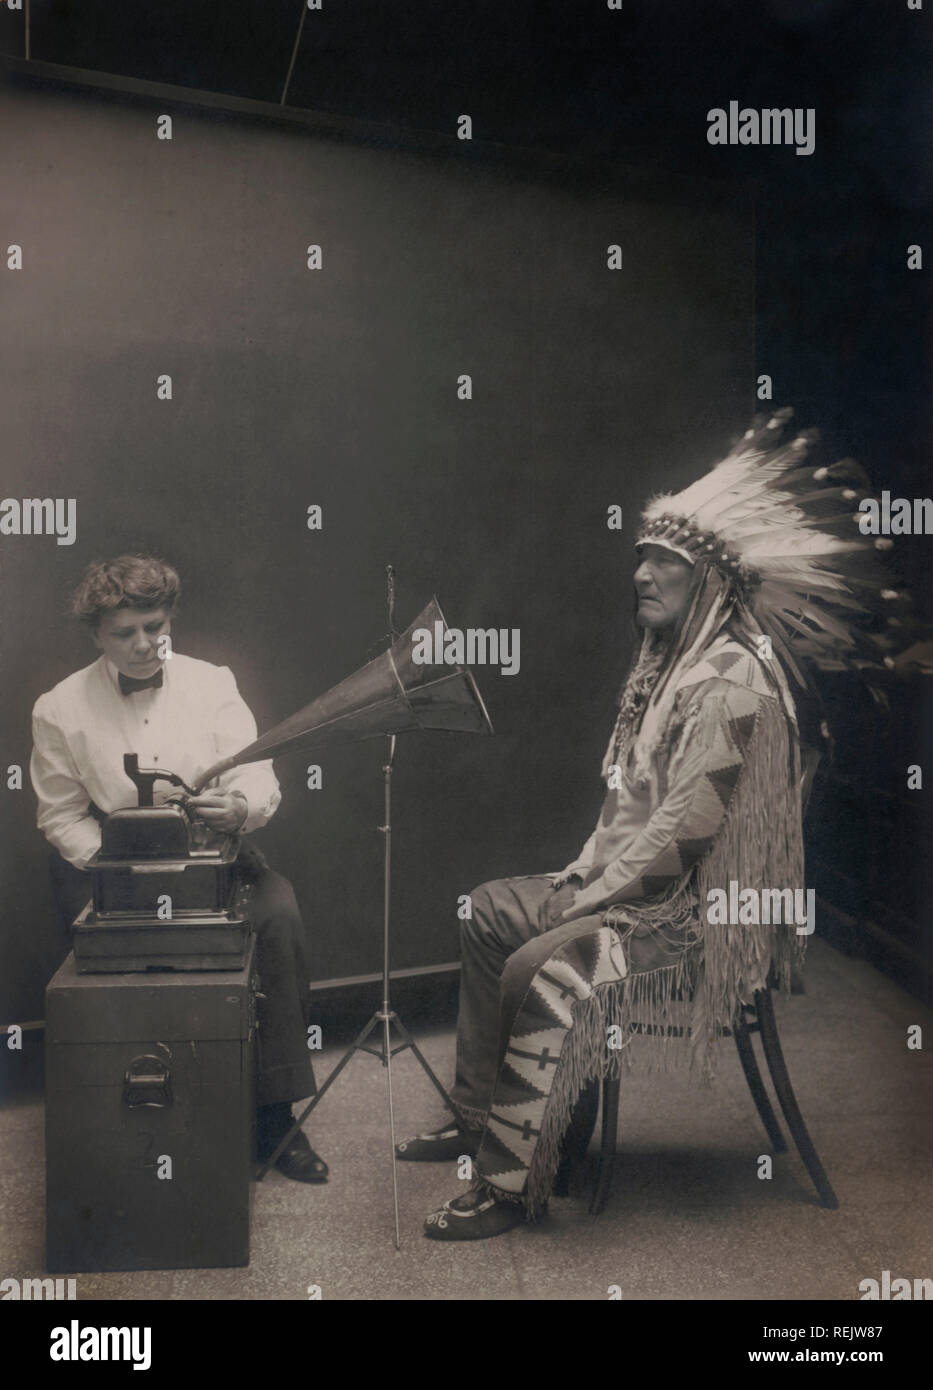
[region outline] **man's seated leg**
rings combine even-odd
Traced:
[[[309,972],[305,948],[305,932],[291,884],[283,876],[264,866],[254,875],[250,909],[257,938],[257,964],[261,996],[257,1002],[258,1029],[257,1106],[257,1155],[260,1161],[268,1158],[294,1124],[290,1103],[312,1095],[316,1089],[308,1046],[308,1023],[310,1015]],[[327,1181],[328,1167],[310,1146],[304,1134],[298,1130],[277,1160],[276,1167],[290,1178],[310,1184]]]
[[[398,1158],[412,1161],[453,1161],[465,1154],[475,1156],[482,1135],[497,1070],[501,975],[510,957],[518,948],[538,935],[538,913],[542,899],[552,891],[552,879],[547,876],[529,876],[484,882],[470,894],[471,916],[460,922],[461,972],[456,1048],[456,1079],[450,1095],[457,1113],[436,1131],[420,1134],[397,1145]]]
[[[569,1069],[576,1072],[581,1087],[589,1078],[584,1069],[570,1060],[574,1048],[565,1046],[575,1022],[572,1005],[590,999],[596,986],[619,983],[626,975],[626,959],[617,933],[594,916],[563,924],[525,944],[511,955],[502,973],[499,1048],[500,1064],[486,1126],[475,1164],[476,1179],[472,1187],[427,1217],[424,1229],[429,1238],[447,1240],[486,1239],[543,1213],[560,1158],[560,1138],[572,1111],[577,1092],[566,1084]],[[548,1108],[555,1105],[557,1110],[566,1110],[566,1116],[551,1114],[547,1124]],[[558,1068],[566,1069],[561,1085],[557,1087]],[[540,1142],[545,1132],[549,1138],[542,1151]],[[601,1060],[592,1067],[594,1076]]]

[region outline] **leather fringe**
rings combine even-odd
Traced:
[[[803,889],[804,875],[799,748],[797,738],[791,736],[786,715],[776,700],[762,701],[744,767],[726,817],[714,846],[696,870],[703,937],[703,974],[696,995],[692,1024],[697,1061],[709,1069],[710,1048],[724,1027],[732,1027],[740,1007],[770,980],[789,993],[792,967],[802,964],[806,938],[797,934],[795,922],[772,925],[710,924],[705,917],[711,889],[729,890],[730,882],[736,881],[740,889]]]
[[[524,1196],[526,1208],[532,1214],[546,1202],[561,1160],[563,1138],[575,1105],[584,1087],[593,1079],[619,1076],[636,1062],[642,1068],[663,1073],[675,1069],[684,1059],[689,1005],[682,996],[690,990],[694,975],[695,953],[684,953],[674,965],[630,975],[626,980],[597,987],[588,999],[573,1006],[574,1023],[565,1039],[544,1116],[540,1138],[536,1144]],[[620,1048],[609,1047],[610,1028],[617,1028]]]

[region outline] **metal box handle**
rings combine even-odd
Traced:
[[[142,1054],[131,1061],[124,1075],[123,1094],[123,1103],[129,1107],[144,1106],[162,1108],[172,1105],[171,1075],[169,1066],[163,1059],[151,1054]]]

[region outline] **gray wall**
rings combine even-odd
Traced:
[[[95,655],[65,614],[68,593],[88,561],[137,547],[165,555],[180,568],[186,588],[176,632],[178,650],[232,666],[263,730],[357,667],[384,630],[383,565],[396,564],[402,625],[436,591],[452,625],[521,628],[521,674],[476,670],[498,734],[494,741],[438,733],[401,740],[396,779],[395,966],[413,966],[457,959],[456,896],[487,877],[561,867],[587,837],[599,803],[598,767],[630,645],[631,526],[646,492],[680,485],[713,459],[753,408],[753,244],[747,219],[673,187],[654,194],[459,160],[337,143],[241,118],[176,111],[173,142],[155,139],[156,107],[30,89],[2,96],[5,170],[0,198],[0,244],[22,243],[26,269],[0,272],[5,362],[0,378],[5,495],[76,497],[79,540],[66,548],[45,537],[0,537],[3,765],[29,762],[29,713],[36,696]],[[291,877],[314,932],[315,979],[378,970],[381,958],[381,747],[376,743],[324,756],[324,790],[305,790],[303,758],[278,764],[285,802],[260,842],[276,866]],[[1,1021],[41,1017],[43,987],[58,954],[33,793],[3,788]],[[605,528],[606,507],[624,504],[631,524],[622,536]],[[608,243],[622,243],[625,270],[611,275],[605,261]],[[324,270],[305,270],[304,248],[323,245]],[[174,401],[156,401],[156,375],[173,376]],[[324,506],[324,532],[305,529],[310,502]],[[457,401],[459,373],[473,374],[474,401]]]

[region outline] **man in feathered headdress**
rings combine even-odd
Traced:
[[[805,665],[872,667],[882,663],[883,646],[852,621],[895,598],[856,524],[854,481],[868,482],[851,461],[816,470],[806,463],[808,437],[781,439],[789,410],[751,428],[723,462],[680,495],[655,498],[644,512],[634,578],[641,643],[625,685],[602,771],[608,788],[598,824],[578,857],[559,874],[494,881],[472,893],[472,919],[462,923],[462,965],[455,1087],[456,1123],[399,1144],[398,1157],[423,1161],[475,1154],[476,1182],[426,1219],[425,1234],[438,1239],[487,1238],[541,1212],[547,1203],[573,1107],[586,1084],[631,1062],[636,1032],[649,1061],[710,1064],[710,1043],[734,1021],[739,1007],[771,981],[786,985],[805,941],[795,925],[710,924],[706,909],[712,889],[803,890],[800,736],[792,686],[806,692]]]

